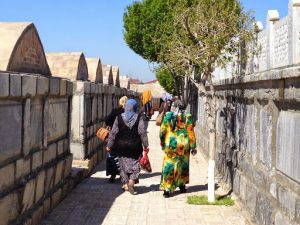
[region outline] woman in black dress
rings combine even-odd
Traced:
[[[112,129],[110,133],[108,138],[107,151],[111,151],[111,149],[117,149],[118,154],[119,158],[120,174],[123,185],[123,190],[128,190],[131,194],[135,194],[134,185],[138,180],[140,172],[140,168],[139,159],[142,155],[144,145],[144,151],[149,151],[148,146],[148,140],[147,133],[144,120],[141,117],[137,112],[138,107],[137,102],[133,99],[129,99],[126,104],[125,108],[125,112],[118,116],[115,121]]]
[[[108,153],[108,157],[106,162],[106,176],[111,175],[111,176],[108,181],[111,183],[115,181],[116,175],[120,174],[119,173],[119,165],[117,151],[116,149],[112,149],[112,151]],[[106,126],[112,128],[114,122],[117,116],[121,115],[124,112],[124,108],[127,101],[127,97],[125,96],[123,96],[119,101],[119,107],[113,109],[109,115],[107,117],[105,121]]]

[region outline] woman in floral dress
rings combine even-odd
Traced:
[[[163,122],[161,126],[160,135],[161,144],[164,154],[160,187],[164,192],[164,197],[169,197],[172,192],[178,187],[182,193],[186,192],[186,188],[185,186],[189,181],[189,163],[190,151],[193,155],[197,153],[196,148],[194,129],[190,113],[186,113],[184,104],[180,101],[177,101],[172,104],[171,112],[168,112],[164,118]]]

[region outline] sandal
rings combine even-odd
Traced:
[[[134,180],[130,180],[128,184],[128,191],[133,195],[137,194],[136,193],[134,189],[135,180],[134,182]]]
[[[122,188],[124,191],[128,191],[129,189],[128,190],[128,185],[126,184],[125,183],[122,187]]]

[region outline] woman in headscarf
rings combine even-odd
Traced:
[[[172,104],[171,111],[167,113],[165,117],[161,126],[160,132],[160,136],[161,144],[164,154],[160,187],[164,192],[163,196],[167,198],[178,186],[181,193],[186,192],[186,185],[189,181],[189,161],[190,153],[197,154],[194,130],[190,113],[185,113],[185,104],[181,101],[178,100]]]
[[[129,99],[126,104],[125,108],[125,112],[118,116],[115,121],[112,129],[110,133],[108,138],[107,151],[111,151],[112,148],[117,149],[118,154],[119,158],[120,174],[123,185],[123,189],[128,190],[131,194],[135,194],[134,186],[138,181],[140,170],[139,158],[142,156],[144,145],[144,151],[149,151],[148,146],[148,141],[147,132],[145,126],[144,121],[137,112],[138,108],[137,102],[133,99]]]
[[[119,166],[118,157],[116,149],[112,149],[110,153],[108,155],[106,166],[106,176],[111,175],[111,176],[108,181],[112,184],[115,180],[117,174],[118,176],[119,172]],[[109,115],[107,117],[105,121],[106,126],[112,127],[115,120],[117,116],[123,113],[124,113],[124,111],[125,105],[128,99],[126,96],[124,96],[120,98],[119,103],[119,107],[113,109]]]
[[[165,113],[169,111],[170,111],[171,107],[171,106],[173,99],[172,95],[168,93],[164,93],[161,97],[160,100],[159,113],[162,113],[164,111]]]

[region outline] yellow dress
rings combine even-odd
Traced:
[[[161,189],[166,191],[173,192],[176,188],[184,185],[189,182],[189,162],[190,150],[196,148],[195,136],[191,116],[191,114],[187,113],[180,113],[176,115],[172,112],[168,112],[164,118],[163,122],[161,126],[160,135],[161,144],[164,152],[164,156],[163,160],[161,181],[160,186]]]

